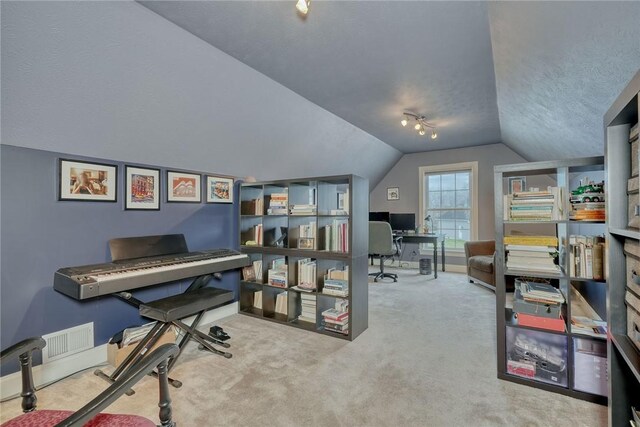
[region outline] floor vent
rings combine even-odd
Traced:
[[[43,364],[86,350],[90,349],[94,347],[94,329],[93,322],[70,328],[43,336],[47,344],[42,353],[43,357]]]

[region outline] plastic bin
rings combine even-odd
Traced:
[[[431,275],[432,273],[432,269],[431,258],[421,258],[419,261],[419,271],[421,275]]]

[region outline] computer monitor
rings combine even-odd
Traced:
[[[388,212],[369,212],[369,221],[373,221],[390,222],[390,213]]]
[[[401,214],[392,213],[389,220],[392,230],[397,231],[404,231],[415,230],[416,226],[415,217],[415,213],[399,213]]]

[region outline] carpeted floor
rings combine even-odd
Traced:
[[[496,376],[495,297],[491,291],[466,283],[466,275],[443,272],[437,280],[418,275],[416,270],[400,270],[398,283],[370,283],[369,308],[369,329],[352,343],[236,314],[220,323],[231,336],[233,358],[229,360],[199,351],[192,343],[172,372],[172,376],[185,382],[181,389],[171,388],[175,421],[181,426],[526,426],[606,426],[606,408],[560,395],[498,380]],[[88,370],[38,392],[40,408],[78,408],[106,385]],[[138,413],[157,421],[157,387],[154,379],[146,378],[134,388],[138,392],[132,397],[121,397],[107,412]],[[0,404],[0,418],[3,422],[19,413],[19,400]]]

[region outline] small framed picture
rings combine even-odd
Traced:
[[[200,203],[201,201],[201,175],[197,174],[172,171],[167,171],[167,202]]]
[[[207,196],[206,203],[233,203],[233,188],[234,182],[233,178],[211,176],[207,176],[207,182],[206,186],[207,190]]]
[[[141,168],[125,165],[125,210],[160,210],[160,170],[151,168]]]
[[[511,194],[525,191],[526,187],[526,177],[509,177],[508,180],[509,190],[509,194]]]
[[[399,200],[399,188],[397,187],[391,187],[387,188],[387,200]]]
[[[59,171],[58,200],[65,201],[86,201],[109,202],[116,202],[117,196],[117,165],[76,161],[65,159],[59,159]]]

